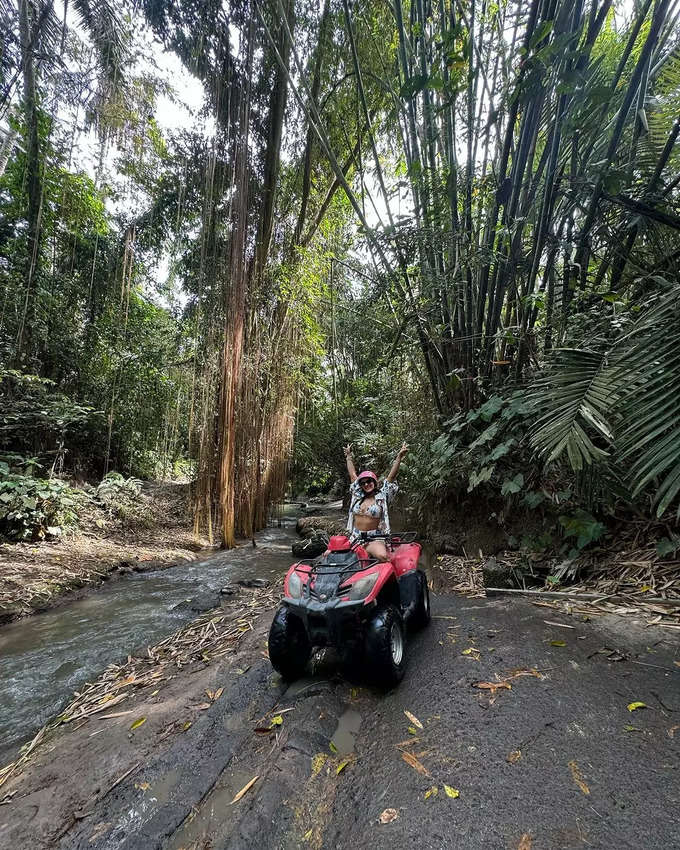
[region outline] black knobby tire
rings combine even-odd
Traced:
[[[366,634],[366,646],[365,655],[369,674],[373,683],[384,688],[395,687],[403,678],[405,671],[405,654],[406,634],[402,615],[395,606],[388,604],[378,609],[369,622]]]
[[[344,678],[351,682],[355,682],[361,679],[364,669],[364,645],[356,645],[354,646],[343,646],[338,649],[339,663],[340,670]]]
[[[416,577],[418,592],[413,613],[408,623],[415,629],[419,629],[424,628],[429,623],[431,618],[429,594],[426,575],[420,570],[416,570]]]
[[[268,643],[269,658],[274,668],[287,680],[293,680],[299,678],[304,674],[311,652],[311,646],[303,622],[285,604],[280,606],[276,613],[270,628]]]

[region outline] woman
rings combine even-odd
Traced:
[[[351,483],[350,488],[351,499],[347,529],[350,534],[350,539],[353,543],[360,540],[369,541],[365,547],[368,554],[377,559],[384,562],[389,560],[389,555],[383,538],[391,533],[389,524],[388,503],[398,490],[396,479],[402,460],[408,450],[408,445],[404,442],[382,487],[378,487],[378,477],[371,471],[364,471],[357,475],[353,460],[350,443],[344,450]]]

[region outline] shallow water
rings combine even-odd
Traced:
[[[105,667],[158,642],[199,614],[185,606],[175,608],[182,602],[245,578],[276,578],[283,574],[293,560],[290,546],[295,539],[294,518],[283,519],[282,527],[268,528],[256,535],[256,548],[249,543],[232,550],[214,553],[205,559],[158,571],[130,575],[105,585],[91,594],[47,612],[5,626],[0,629],[0,765],[15,751],[18,745],[31,738],[40,727],[68,704],[75,690],[98,675]]]

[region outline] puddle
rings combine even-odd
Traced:
[[[231,806],[233,798],[253,777],[251,772],[225,770],[209,794],[173,834],[164,850],[184,850],[195,846],[207,847],[212,846],[211,839],[215,837],[215,833],[218,828],[223,833],[232,813],[240,813],[239,807]],[[246,793],[252,793],[258,790],[254,787]]]
[[[361,715],[355,710],[349,709],[339,718],[337,728],[331,739],[331,744],[336,748],[338,756],[345,756],[353,753],[357,735],[361,725]]]

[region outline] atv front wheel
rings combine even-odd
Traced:
[[[415,607],[409,622],[416,629],[424,628],[430,621],[431,617],[430,607],[429,592],[426,575],[419,569],[416,573],[417,589],[417,596],[415,602]]]
[[[377,685],[387,688],[395,687],[403,678],[405,671],[405,630],[402,616],[395,606],[389,604],[378,609],[369,622],[366,637],[366,659],[371,677]]]
[[[273,667],[287,680],[295,680],[304,674],[311,652],[311,646],[303,622],[290,609],[287,605],[281,605],[275,615],[270,629],[268,643],[269,657]]]

